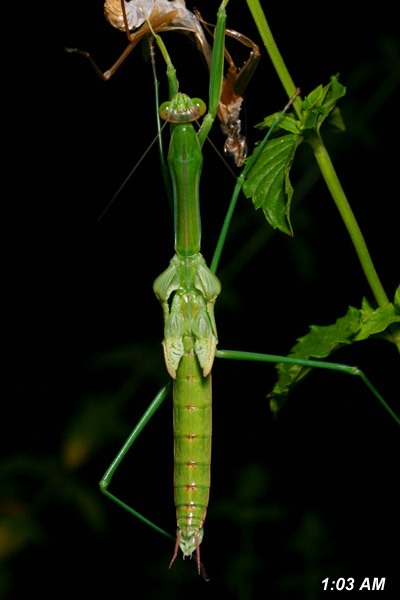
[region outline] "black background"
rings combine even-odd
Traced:
[[[216,362],[214,369],[214,421],[212,489],[201,557],[212,581],[206,584],[197,577],[194,563],[179,561],[168,571],[173,544],[103,498],[97,490],[97,482],[129,431],[166,378],[161,354],[162,316],[151,285],[173,255],[172,221],[159,175],[157,148],[153,148],[102,221],[96,219],[155,135],[152,74],[138,47],[109,83],[101,82],[83,58],[64,54],[64,45],[90,50],[101,68],[108,68],[126,45],[124,35],[111,29],[102,16],[102,2],[92,0],[49,13],[24,15],[30,34],[17,34],[5,65],[3,220],[5,300],[4,455],[2,474],[3,535],[1,593],[13,600],[33,591],[45,598],[75,593],[147,598],[216,595],[242,599],[263,597],[312,599],[322,597],[322,578],[355,577],[356,587],[367,577],[386,577],[389,598],[400,588],[394,549],[398,536],[398,428],[359,381],[341,374],[316,372],[295,391],[275,423],[264,398],[275,380],[272,366]],[[400,61],[397,23],[384,2],[373,12],[351,12],[344,2],[328,8],[314,2],[301,9],[288,5],[264,7],[274,36],[295,82],[305,94],[337,72],[348,91],[340,106],[348,131],[341,135],[325,135],[327,144],[389,296],[393,297],[399,274],[397,203],[398,138],[397,101]],[[219,272],[223,288],[216,310],[221,347],[284,354],[311,323],[327,325],[371,295],[337,211],[315,169],[310,149],[301,147],[292,178],[295,189],[294,240],[273,232],[243,197]],[[167,401],[136,443],[113,483],[112,491],[167,530],[174,531],[170,405]],[[201,188],[204,257],[210,261],[232,186],[232,178],[212,149],[206,146]],[[336,360],[360,366],[399,413],[395,348],[380,339],[342,350]],[[263,49],[262,60],[248,90],[243,120],[251,146],[260,137],[252,126],[285,105],[287,98]],[[164,34],[184,92],[207,99],[207,71],[193,44],[184,35]],[[228,6],[228,26],[258,40],[246,3],[232,0]],[[218,3],[196,3],[206,19],[214,22]],[[164,65],[157,56],[162,100],[166,95]],[[83,452],[71,452],[76,425]],[[216,125],[211,136],[219,149],[223,141]],[[250,240],[256,245],[243,256],[238,249]]]

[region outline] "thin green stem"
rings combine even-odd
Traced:
[[[240,191],[243,185],[243,178],[239,177],[236,182],[234,190],[231,199],[217,243],[212,260],[210,267],[210,269],[214,274],[217,271],[219,263],[228,232],[235,208]]]

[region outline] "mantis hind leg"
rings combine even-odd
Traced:
[[[147,424],[165,399],[169,395],[171,388],[171,382],[161,388],[151,403],[134,428],[119,452],[110,465],[99,484],[101,492],[118,505],[126,510],[131,514],[163,535],[173,540],[176,538],[133,509],[111,493],[107,489],[116,470],[131,447],[143,429]]]
[[[400,418],[391,408],[369,379],[358,367],[349,365],[320,360],[307,359],[293,356],[282,356],[251,352],[228,350],[217,350],[215,356],[220,358],[232,360],[279,363],[295,365],[301,365],[308,368],[320,368],[344,373],[357,376],[361,379],[363,383],[372,393],[395,422],[400,426]]]

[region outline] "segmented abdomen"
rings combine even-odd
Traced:
[[[194,350],[194,341],[192,336],[186,335],[183,340],[184,344],[184,354],[181,359],[174,383],[174,398],[173,403],[174,425],[174,490],[178,529],[182,531],[183,535],[190,535],[201,530],[205,519],[209,496],[210,480],[211,440],[211,375],[204,377]]]

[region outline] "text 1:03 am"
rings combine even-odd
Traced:
[[[345,590],[374,590],[378,591],[380,590],[384,591],[386,579],[385,577],[380,578],[376,577],[372,578],[367,577],[363,579],[361,583],[357,584],[354,578],[338,578],[337,580],[326,577],[322,582],[324,590],[338,590],[336,591]]]

